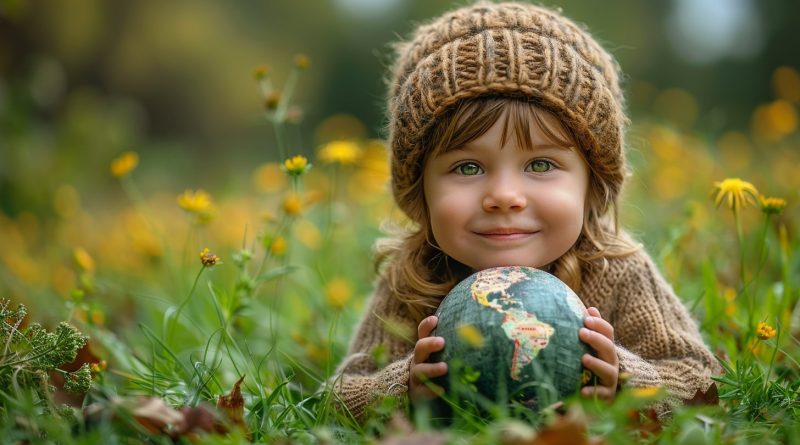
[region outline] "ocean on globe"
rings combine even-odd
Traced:
[[[447,377],[434,381],[444,387],[451,405],[456,398],[464,399],[465,392],[477,392],[486,400],[497,402],[517,402],[534,412],[575,393],[589,374],[582,365],[581,357],[591,349],[578,338],[578,331],[583,325],[585,306],[573,291],[557,277],[538,269],[519,266],[486,269],[473,274],[456,285],[443,300],[437,311],[438,324],[431,335],[444,337],[445,349],[432,355],[429,362],[448,362],[449,370]]]

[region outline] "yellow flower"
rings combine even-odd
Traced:
[[[110,168],[112,175],[119,178],[127,175],[137,167],[139,160],[138,153],[131,151],[129,151],[122,154],[112,161]]]
[[[327,283],[325,290],[325,299],[327,304],[335,309],[342,309],[351,298],[353,293],[352,287],[348,281],[342,278],[336,278]]]
[[[280,103],[281,99],[281,94],[279,90],[274,90],[267,94],[264,99],[264,106],[266,110],[272,111],[277,109]]]
[[[296,194],[289,194],[284,198],[283,205],[283,209],[286,214],[290,216],[298,216],[302,213],[303,209],[303,204],[301,198]]]
[[[201,262],[204,267],[212,267],[220,261],[220,257],[215,254],[210,252],[207,247],[200,252],[200,256]]]
[[[310,220],[302,219],[295,225],[295,237],[304,245],[308,248],[314,250],[318,249],[321,244],[322,235],[319,230]]]
[[[269,249],[272,254],[276,256],[281,256],[285,254],[287,250],[287,243],[285,238],[281,236],[277,236],[273,239],[272,239],[269,245]]]
[[[299,176],[305,173],[310,167],[310,166],[306,157],[299,155],[297,155],[284,161],[284,166],[287,172],[291,176]]]
[[[584,368],[582,372],[581,379],[581,386],[585,386],[591,382],[594,375],[591,370]]]
[[[270,69],[265,65],[260,65],[255,68],[254,72],[254,76],[256,80],[261,80],[266,77],[269,73]]]
[[[187,189],[183,194],[179,195],[177,201],[180,207],[190,213],[199,214],[207,213],[211,207],[211,197],[204,191],[200,189],[194,192]]]
[[[91,364],[91,370],[93,374],[97,374],[102,372],[106,370],[107,368],[107,363],[105,360],[101,360],[101,361],[94,363]]]
[[[757,337],[762,340],[767,340],[773,338],[776,334],[776,330],[772,327],[763,322],[759,322],[757,329]]]
[[[309,57],[307,55],[303,54],[297,54],[294,58],[295,66],[300,70],[305,70],[309,67],[311,62]]]
[[[319,159],[326,163],[355,164],[361,156],[361,150],[355,142],[339,140],[331,142],[325,145],[319,152]]]
[[[95,264],[93,259],[87,251],[81,247],[76,247],[73,252],[73,257],[76,263],[81,270],[88,272],[93,272],[95,268]]]
[[[457,332],[458,336],[468,344],[474,348],[481,348],[485,345],[485,340],[483,336],[480,332],[474,325],[468,324],[462,324],[457,327]]]
[[[779,214],[783,211],[786,206],[786,202],[784,199],[775,197],[764,197],[763,195],[759,195],[759,200],[761,207],[762,212],[766,214]]]
[[[281,165],[277,163],[268,163],[260,166],[255,170],[252,176],[252,182],[255,188],[260,192],[272,193],[284,189],[287,184],[286,176],[281,170]]]
[[[715,200],[715,205],[719,206],[726,197],[728,207],[734,210],[738,210],[749,203],[755,205],[758,192],[756,188],[750,183],[737,178],[727,178],[720,182],[713,183],[717,193]]]
[[[659,394],[660,390],[659,386],[650,386],[646,387],[639,387],[631,389],[631,394],[636,398],[641,398],[639,399],[647,398],[651,398]]]

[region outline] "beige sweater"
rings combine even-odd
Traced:
[[[603,272],[599,266],[584,270],[582,290],[579,295],[587,307],[594,306],[614,327],[621,373],[631,374],[625,385],[636,387],[660,386],[667,389],[669,396],[665,402],[654,407],[660,415],[666,414],[675,403],[692,398],[697,390],[706,391],[712,382],[710,376],[721,372],[719,364],[702,340],[697,327],[686,309],[660,274],[648,255],[642,249],[626,257],[610,259],[608,268]],[[361,421],[369,404],[387,395],[405,395],[408,389],[410,365],[420,319],[411,316],[405,305],[392,296],[384,280],[379,280],[359,327],[353,335],[348,354],[339,367],[334,382],[334,397]]]

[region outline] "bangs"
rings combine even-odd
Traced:
[[[583,157],[583,151],[579,150],[573,132],[557,120],[546,121],[544,114],[549,112],[528,101],[503,97],[486,97],[459,103],[449,114],[441,119],[439,125],[432,130],[431,140],[434,144],[429,152],[434,157],[460,148],[478,138],[485,133],[502,117],[503,131],[501,137],[501,145],[504,145],[512,136],[518,147],[524,150],[532,150],[534,145],[531,136],[531,125],[535,125],[545,136],[547,140],[555,146],[567,149],[574,149]]]

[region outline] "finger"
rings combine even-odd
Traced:
[[[595,397],[606,400],[611,400],[615,397],[616,393],[616,389],[604,386],[588,386],[581,388],[581,395],[585,397]]]
[[[612,325],[607,321],[597,316],[590,316],[584,318],[584,325],[591,330],[596,331],[602,334],[608,338],[613,341],[614,339],[614,329]]]
[[[596,307],[591,307],[586,311],[590,314],[589,315],[596,317],[602,317],[599,311]]]
[[[418,327],[418,339],[424,338],[429,336],[431,332],[436,326],[438,322],[438,317],[432,315],[427,317],[421,321]]]
[[[448,368],[447,364],[444,362],[438,362],[436,363],[422,363],[414,365],[411,369],[412,377],[416,383],[423,383],[437,377],[440,377],[447,374]]]
[[[414,363],[422,363],[427,360],[431,353],[443,350],[445,342],[443,337],[426,337],[419,340],[416,344],[414,351]]]
[[[584,354],[582,357],[582,361],[583,365],[597,376],[601,386],[616,387],[618,376],[618,367],[604,361],[589,354]]]
[[[596,351],[599,358],[604,361],[614,365],[618,364],[618,358],[615,345],[612,340],[600,333],[587,328],[581,328],[579,331],[579,339]]]

